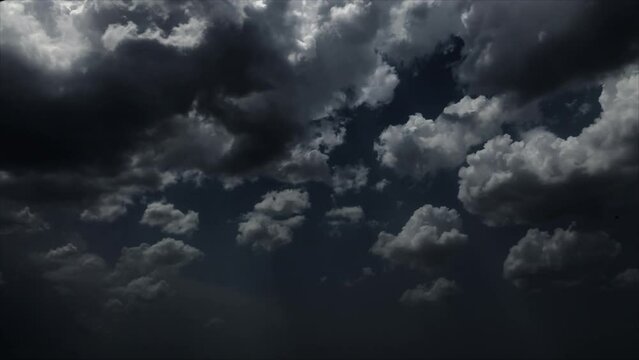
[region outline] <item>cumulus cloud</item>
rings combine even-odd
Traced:
[[[621,246],[604,232],[591,233],[575,231],[570,227],[566,229],[557,228],[551,233],[531,228],[526,234],[515,246],[511,248],[503,266],[503,276],[518,287],[531,288],[549,285],[569,286],[579,284],[593,277],[599,276],[603,268],[610,263],[621,252]]]
[[[31,210],[28,206],[19,210],[9,211],[3,210],[5,209],[0,210],[0,235],[5,235],[17,233],[34,233],[44,231],[50,229],[50,225],[39,215],[31,211]]]
[[[338,166],[334,167],[334,170],[332,178],[332,187],[336,194],[341,195],[348,191],[358,192],[362,188],[366,186],[368,179],[369,168],[361,164],[357,165]]]
[[[376,241],[370,251],[392,263],[426,271],[432,271],[443,265],[464,246],[467,240],[467,235],[461,232],[462,223],[457,211],[446,207],[435,207],[427,204],[416,210],[400,232],[396,236],[386,232],[380,232]]]
[[[301,226],[305,220],[305,216],[301,214],[311,206],[307,192],[297,189],[287,189],[280,191],[271,191],[262,196],[262,201],[255,205],[253,211],[244,214],[238,228],[237,243],[241,245],[249,245],[255,250],[272,251],[291,242],[293,238],[293,230]]]
[[[621,288],[630,288],[639,287],[639,269],[635,268],[628,268],[614,277],[612,281],[613,286]]]
[[[197,212],[190,210],[186,213],[183,212],[175,208],[173,204],[167,203],[163,201],[149,203],[140,221],[141,224],[161,228],[163,232],[171,234],[191,234],[198,229],[199,221],[199,216]]]
[[[404,304],[410,306],[414,306],[426,303],[435,303],[440,302],[455,295],[461,291],[456,282],[440,277],[434,281],[431,285],[425,284],[418,284],[415,288],[406,290],[401,296],[399,301]]]
[[[44,270],[43,277],[52,282],[62,294],[92,297],[109,310],[124,310],[143,301],[149,301],[169,294],[171,278],[177,274],[181,268],[204,256],[201,251],[178,240],[166,238],[154,244],[143,243],[138,246],[123,248],[120,256],[112,268],[102,257],[82,250],[79,246],[71,243],[51,250],[35,257]]]
[[[374,147],[381,165],[387,167],[404,176],[410,176],[416,179],[435,173],[441,169],[448,169],[456,167],[462,164],[468,150],[473,146],[481,143],[501,132],[501,126],[508,118],[504,108],[503,100],[497,98],[489,99],[482,96],[473,99],[467,96],[457,102],[446,107],[436,120],[426,119],[420,114],[411,115],[406,123],[402,125],[392,125],[386,128],[380,135]]]
[[[563,139],[542,128],[534,129],[524,133],[520,141],[513,141],[510,135],[497,136],[486,143],[482,149],[466,157],[468,165],[459,170],[460,186],[458,196],[468,211],[481,216],[488,225],[514,223],[535,223],[564,214],[596,217],[602,214],[590,214],[594,211],[619,208],[636,202],[639,198],[634,186],[639,176],[639,151],[635,143],[639,137],[639,110],[636,105],[639,94],[639,75],[633,70],[624,75],[605,82],[599,100],[603,111],[593,124],[583,129],[579,135]]]

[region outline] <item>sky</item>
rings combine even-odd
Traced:
[[[634,358],[639,356],[639,56],[638,1],[158,1],[43,1],[0,2],[0,343],[2,358]]]

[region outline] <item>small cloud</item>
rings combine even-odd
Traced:
[[[455,282],[442,277],[434,281],[430,286],[427,284],[419,284],[414,288],[405,291],[400,298],[400,302],[406,305],[412,306],[427,303],[435,303],[443,301],[460,292],[460,289]]]
[[[187,235],[191,234],[197,230],[199,225],[199,217],[198,213],[191,210],[185,213],[175,208],[173,204],[162,201],[158,202],[154,202],[148,205],[139,223],[154,227],[160,227],[164,233],[181,235],[183,234]]]
[[[379,192],[382,192],[390,183],[390,181],[386,179],[382,179],[374,185],[374,189]]]
[[[639,287],[639,268],[629,268],[624,271],[618,274],[614,277],[612,282],[613,286],[620,288],[630,288]]]

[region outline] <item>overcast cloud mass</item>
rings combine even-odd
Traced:
[[[406,358],[634,358],[639,356],[639,226],[639,34],[637,1],[426,1],[320,0],[316,1],[12,0],[0,2],[0,310],[1,358]]]

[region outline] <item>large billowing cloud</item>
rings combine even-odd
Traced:
[[[262,201],[255,205],[253,211],[244,214],[238,228],[237,242],[241,245],[249,245],[255,250],[272,251],[291,242],[293,238],[293,230],[301,226],[305,220],[305,216],[301,214],[311,206],[307,192],[296,189],[285,189],[287,190],[269,192],[264,195]]]
[[[400,175],[412,177],[418,179],[442,169],[454,168],[462,164],[470,147],[479,144],[501,132],[501,126],[508,118],[504,110],[503,101],[498,98],[488,99],[482,96],[476,98],[464,97],[458,102],[447,106],[436,120],[426,119],[419,113],[411,116],[405,124],[388,126],[380,135],[374,147],[381,165],[390,168]]]
[[[443,265],[465,245],[467,240],[467,235],[461,232],[462,223],[457,211],[446,207],[434,207],[430,205],[425,205],[415,211],[399,233],[395,235],[385,232],[380,232],[376,241],[370,251],[394,264],[407,266],[413,268],[428,271],[435,270]]]
[[[504,278],[511,281],[518,287],[531,288],[548,285],[559,285],[567,286],[579,284],[584,281],[601,276],[601,271],[621,252],[621,246],[604,232],[593,233],[581,232],[569,228],[565,230],[560,228],[555,229],[552,234],[538,229],[530,229],[526,234],[510,251],[503,265],[503,272]]]
[[[639,95],[639,75],[633,70],[626,75],[606,81],[599,99],[602,109],[600,117],[591,125],[583,129],[579,135],[563,139],[542,128],[534,129],[523,134],[521,140],[515,141],[508,135],[497,136],[486,143],[482,149],[467,157],[467,165],[459,171],[460,187],[458,196],[467,210],[482,217],[486,223],[491,225],[511,223],[534,223],[565,214],[573,214],[600,218],[601,214],[592,214],[597,211],[608,211],[636,203],[639,195],[634,185],[639,178],[639,149],[636,142],[639,137],[639,110],[637,106]]]
[[[148,204],[146,209],[140,222],[142,224],[155,227],[160,227],[162,231],[171,234],[190,234],[198,229],[199,219],[198,213],[191,210],[185,213],[175,208],[173,204],[172,204],[161,201]]]

